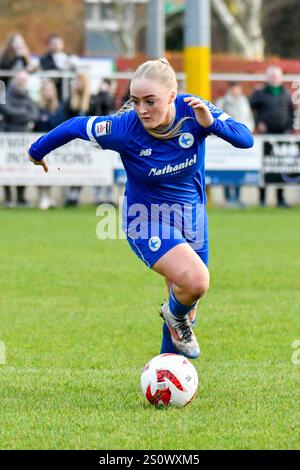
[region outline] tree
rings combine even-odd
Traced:
[[[300,30],[300,4],[299,0],[266,0],[263,2],[262,17],[262,27],[266,43],[266,55],[277,55],[288,58],[299,58]]]
[[[111,18],[115,23],[116,34],[114,34],[113,42],[122,55],[134,57],[136,51],[136,39],[141,29],[146,27],[147,23],[147,16],[145,13],[145,6],[144,2],[140,2],[133,0],[111,0],[108,6],[111,11]]]
[[[223,25],[232,39],[234,45],[237,51],[241,52],[246,58],[262,58],[264,53],[264,42],[261,27],[261,22],[262,0],[212,0],[212,6],[220,21]]]

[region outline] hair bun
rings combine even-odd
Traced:
[[[158,59],[159,62],[164,64],[170,66],[170,64],[168,60],[165,58],[163,57]]]

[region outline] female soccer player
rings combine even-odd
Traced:
[[[114,150],[120,153],[127,175],[127,180],[123,213],[123,225],[129,244],[138,257],[149,267],[165,278],[169,292],[169,300],[161,306],[161,315],[164,320],[161,352],[177,352],[194,359],[201,353],[193,328],[197,302],[207,291],[209,286],[207,218],[205,208],[205,172],[204,168],[205,138],[212,133],[239,148],[250,148],[253,144],[253,138],[247,127],[236,121],[208,102],[198,97],[187,94],[177,94],[177,83],[174,70],[166,59],[146,61],[139,66],[133,75],[130,88],[131,98],[118,113],[110,116],[74,117],[40,138],[29,149],[29,158],[34,164],[43,166],[44,171],[48,172],[48,164],[44,158],[46,154],[74,139],[79,138],[98,144],[101,148]]]

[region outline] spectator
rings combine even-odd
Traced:
[[[65,51],[65,47],[63,38],[58,34],[54,33],[48,36],[47,43],[47,53],[40,58],[40,66],[44,71],[56,70],[61,72],[75,70],[70,57]],[[59,100],[62,100],[63,96],[63,88],[62,83],[63,83],[61,78],[55,78],[55,83],[57,87]]]
[[[66,119],[76,116],[84,116],[90,114],[90,98],[91,100],[89,81],[88,77],[84,74],[80,73],[73,79],[71,87],[71,91],[69,99],[65,103],[64,107],[66,116]]]
[[[115,98],[111,91],[112,85],[112,81],[106,78],[102,82],[99,90],[97,94],[92,96],[91,98],[90,111],[91,115],[96,115],[98,116],[112,114],[115,110]]]
[[[7,90],[6,103],[2,108],[4,117],[4,131],[9,132],[27,132],[32,130],[38,117],[38,111],[37,106],[28,94],[28,73],[24,70],[18,72],[15,77],[11,80]],[[17,202],[19,206],[27,205],[27,202],[25,198],[25,186],[17,186]],[[8,207],[12,205],[12,198],[11,189],[9,186],[5,186],[5,205]]]
[[[39,104],[39,113],[34,130],[36,132],[44,133],[48,132],[63,122],[65,118],[63,107],[58,100],[57,91],[54,80],[44,79],[41,84]],[[38,189],[38,205],[40,209],[46,210],[56,206],[51,196],[51,188],[48,186],[40,186]]]
[[[1,133],[4,129],[4,123],[3,110],[3,106],[5,103],[6,98],[5,93],[5,87],[4,83],[0,81],[0,131]]]
[[[0,69],[7,70],[19,70],[24,69],[30,72],[35,71],[35,66],[32,64],[28,47],[23,37],[20,33],[14,33],[9,36],[3,49],[1,54],[0,61]],[[11,79],[8,77],[2,77],[2,79],[7,85]]]
[[[69,99],[65,103],[64,108],[66,119],[69,119],[76,116],[84,116],[90,114],[89,110],[90,108],[90,92],[89,81],[87,76],[83,74],[78,74],[73,80],[71,87],[71,91]],[[71,186],[67,192],[65,203],[65,206],[74,206],[78,205],[81,188],[80,186]]]
[[[228,89],[225,95],[216,102],[216,105],[233,118],[246,125],[250,130],[252,132],[254,128],[254,120],[251,108],[247,97],[243,93],[241,85],[237,81],[229,82]],[[224,186],[224,192],[225,200],[230,207],[241,207],[243,206],[240,200],[240,186]]]
[[[115,99],[113,91],[114,85],[112,81],[104,77],[97,95],[92,96],[91,100],[90,115],[103,116],[111,114],[115,112]],[[113,198],[113,186],[95,186],[94,189],[94,197],[96,205],[103,203],[109,203],[115,205]]]
[[[48,132],[64,121],[66,119],[63,107],[58,99],[57,90],[54,82],[50,79],[44,79],[41,84],[40,92],[39,107],[39,111],[38,120],[36,121],[34,131],[37,132]]]
[[[250,98],[250,103],[255,114],[256,129],[258,133],[280,134],[292,132],[293,128],[294,110],[291,96],[288,90],[282,84],[283,80],[283,76],[281,68],[277,66],[269,66],[266,71],[266,83],[264,88],[255,91]],[[276,194],[277,198],[277,205],[280,207],[287,207],[282,188],[277,188]],[[265,198],[266,194],[265,187],[261,187],[259,197],[261,206],[265,206]]]

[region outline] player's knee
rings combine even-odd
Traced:
[[[209,274],[208,270],[206,271],[200,270],[202,271],[191,272],[193,271],[187,271],[183,273],[180,280],[177,284],[190,294],[191,298],[196,300],[205,295],[208,290],[209,286]]]
[[[198,299],[204,296],[207,292],[209,288],[209,276],[205,272],[204,276],[203,274],[194,278],[191,284],[190,288],[190,292],[192,296],[196,299]]]

